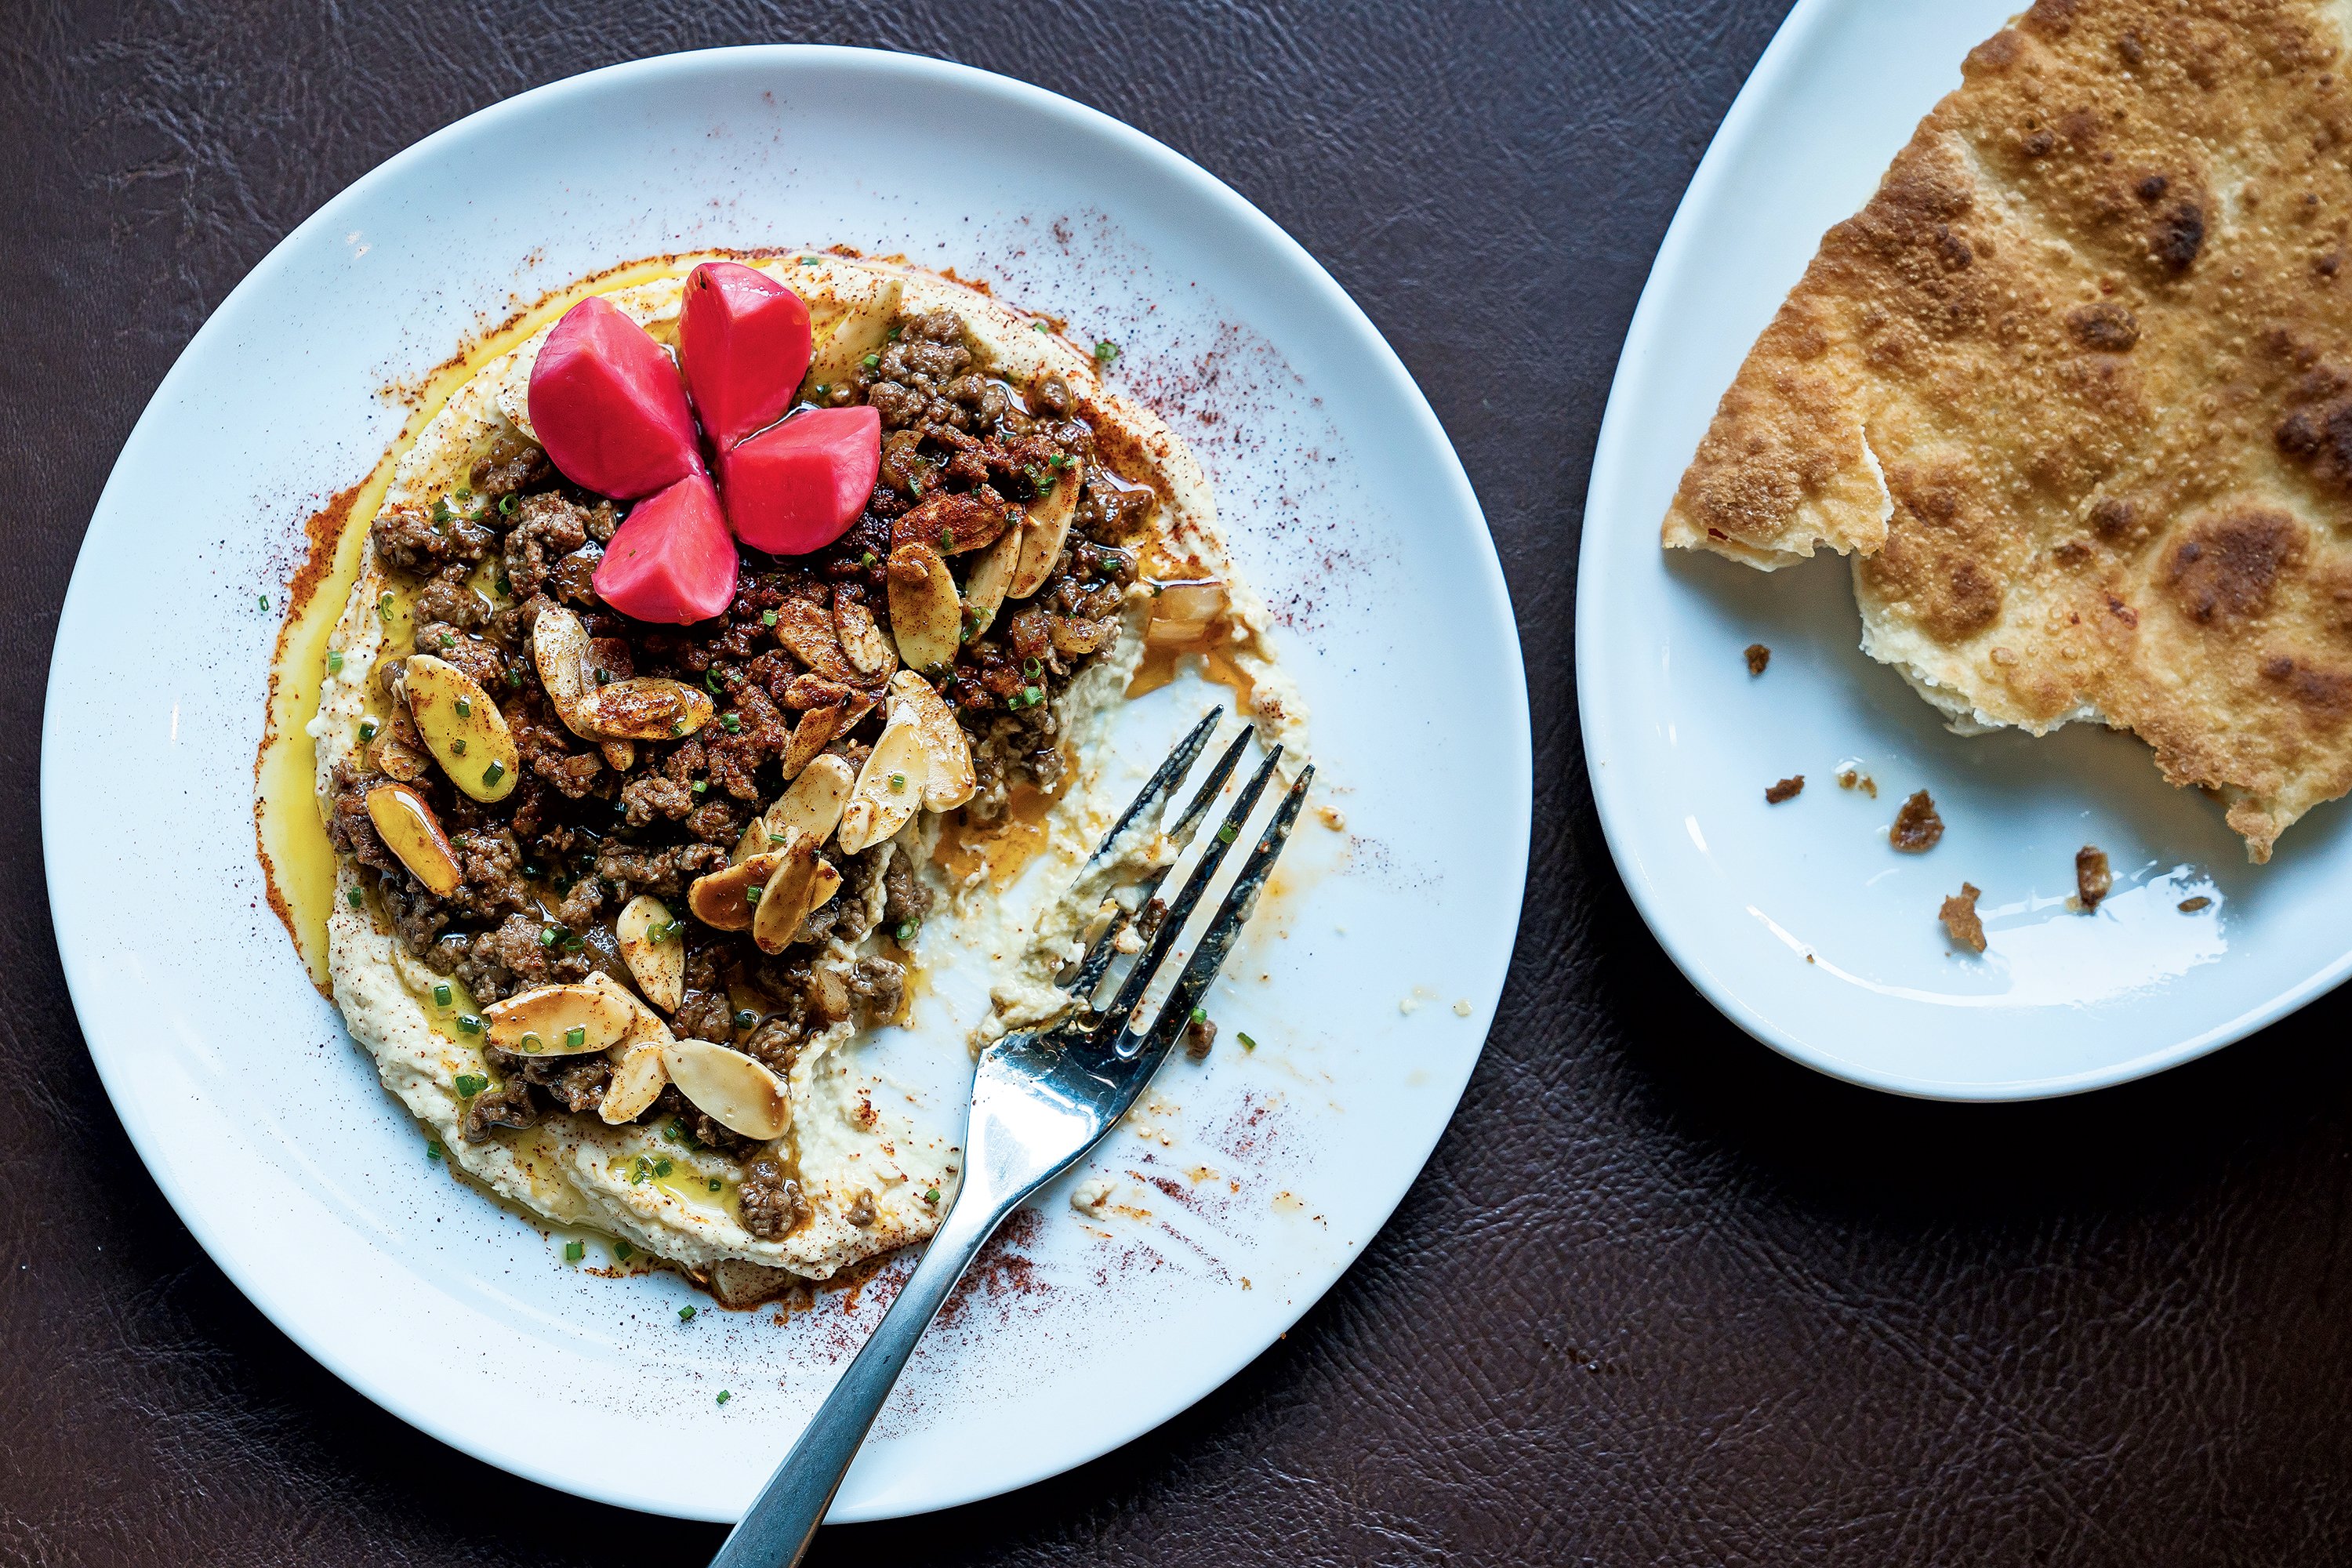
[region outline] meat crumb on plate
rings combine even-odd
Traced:
[[[2079,902],[2084,913],[2093,912],[2112,889],[2113,879],[2108,858],[2105,852],[2093,846],[2084,846],[2075,856],[2075,868]]]
[[[1975,905],[1981,890],[1970,883],[1964,881],[1959,894],[1944,899],[1939,910],[1939,917],[1954,942],[1981,954],[1987,946],[1983,925]]]
[[[2183,900],[2177,906],[2180,913],[2194,913],[2208,908],[2213,901],[2208,897],[2200,895]]]
[[[1804,776],[1801,774],[1782,779],[1765,790],[1765,798],[1769,804],[1777,805],[1794,797],[1801,792],[1804,784]]]
[[[1745,650],[1745,659],[1751,677],[1759,676],[1765,672],[1772,652],[1766,645],[1756,643],[1748,646]]]

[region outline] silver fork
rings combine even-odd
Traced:
[[[1128,930],[1170,873],[1165,866],[1118,898],[1116,912],[1087,949],[1069,986],[1072,1006],[1048,1024],[1006,1035],[983,1051],[977,1068],[963,1152],[964,1180],[936,1235],[880,1323],[715,1558],[712,1568],[788,1568],[801,1561],[877,1413],[929,1324],[982,1247],[1014,1208],[1090,1152],[1134,1103],[1200,1003],[1248,918],[1301,809],[1314,770],[1309,764],[1282,798],[1152,1023],[1143,1024],[1145,994],[1264,793],[1282,752],[1276,745],[1247,782],[1176,897],[1148,932],[1109,1005],[1097,1010],[1092,1001]],[[1211,712],[1174,750],[1094,851],[1076,885],[1114,859],[1123,837],[1157,820],[1202,751],[1223,710]],[[1169,835],[1180,851],[1188,847],[1249,742],[1246,731],[1224,751]]]

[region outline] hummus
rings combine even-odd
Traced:
[[[659,905],[694,959],[683,995],[658,994],[614,943],[622,895],[656,886],[631,834],[693,832],[679,857],[701,883],[727,862],[723,844],[785,785],[759,752],[761,783],[726,772],[739,710],[754,728],[791,704],[768,701],[743,669],[797,698],[827,675],[786,637],[767,644],[743,608],[766,582],[767,558],[745,555],[730,642],[683,644],[672,627],[619,642],[616,656],[676,671],[681,686],[698,663],[718,706],[709,777],[688,781],[676,746],[568,739],[545,721],[544,691],[528,655],[538,619],[555,613],[613,629],[584,577],[617,512],[562,488],[533,444],[530,374],[545,331],[480,368],[397,461],[342,615],[310,733],[318,803],[336,846],[336,893],[326,940],[331,992],[354,1037],[452,1166],[504,1198],[562,1226],[592,1226],[684,1268],[728,1300],[746,1301],[929,1237],[953,1197],[960,1150],[918,1131],[858,1043],[903,1011],[904,979],[947,922],[999,960],[978,1039],[1050,1016],[1101,889],[1072,889],[1070,879],[1129,787],[1100,765],[1114,715],[1148,659],[1212,657],[1245,684],[1244,707],[1267,741],[1303,757],[1304,708],[1274,662],[1262,604],[1233,574],[1205,477],[1182,443],[1106,384],[1110,347],[1087,353],[1051,324],[946,278],[896,264],[784,252],[751,263],[807,301],[816,342],[803,401],[884,408],[884,475],[815,600],[859,604],[856,526],[887,527],[895,454],[940,463],[912,413],[923,397],[971,405],[969,428],[1076,441],[1067,494],[1086,497],[1039,605],[1072,607],[1009,697],[998,642],[1026,602],[1009,595],[939,689],[960,722],[975,773],[971,798],[945,811],[917,809],[892,833],[854,854],[832,847],[839,894],[781,954],[718,948],[673,885]],[[473,669],[522,738],[510,802],[469,803],[425,771],[417,789],[442,789],[466,882],[445,898],[372,839],[353,802],[425,758],[405,708],[421,652]],[[608,1120],[624,1058],[647,1041],[709,1038],[762,1064],[788,1107],[782,1131],[749,1139],[698,1118],[679,1084],[632,1119]],[[629,992],[630,1034],[599,1058],[530,1063],[491,1044],[492,991],[512,996],[550,980]],[[688,262],[604,296],[658,342],[673,345]],[[568,507],[588,540],[560,560],[541,559],[511,520]],[[507,530],[467,561],[400,550],[401,526],[427,518],[440,538]],[[845,773],[889,742],[872,738],[895,698],[869,701],[831,751]],[[977,851],[1024,811],[1030,875]],[[942,386],[904,369],[942,344],[939,363],[970,362]],[[1121,847],[1132,866],[1167,853],[1153,832]],[[504,904],[474,900],[477,876],[502,878]],[[930,921],[885,918],[914,898]]]

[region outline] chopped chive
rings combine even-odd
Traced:
[[[813,267],[820,265],[820,259],[816,257],[804,255],[799,258],[801,265]]]
[[[757,908],[764,889],[758,886],[748,886],[745,889],[745,900],[748,906]]]
[[[474,498],[474,493],[469,487],[461,487],[455,492],[460,503],[469,503]]]
[[[768,627],[772,627],[776,626],[779,618],[776,611],[772,609],[762,612],[761,618],[762,625]]]
[[[503,676],[506,683],[510,689],[520,689],[523,682],[523,678],[520,667],[509,666]]]
[[[934,1186],[928,1189],[924,1194],[926,1202],[932,1205],[938,1204],[940,1200],[941,1195],[940,1191],[938,1187]]]
[[[461,695],[456,700],[455,708],[457,716],[461,718],[469,718],[472,714],[472,706],[468,698]]]
[[[457,1021],[460,1032],[469,1034],[478,1034],[482,1032],[484,1026],[482,1019],[476,1016],[463,1015]]]
[[[1229,822],[1219,826],[1217,837],[1221,843],[1229,845],[1235,841],[1237,835],[1237,830],[1234,825]]]
[[[259,609],[265,612],[269,608],[269,599],[266,594],[257,595]]]
[[[717,1394],[717,1403],[721,1405],[725,1405],[731,1397],[730,1391],[722,1390]]]
[[[494,785],[504,773],[503,764],[494,759],[486,768],[483,774],[483,782],[486,786]]]
[[[584,940],[576,935],[569,935],[563,939],[562,945],[564,951],[571,952],[578,952],[584,949]],[[572,883],[565,883],[564,890],[568,891]]]
[[[565,1031],[564,1043],[567,1047],[576,1049],[584,1046],[586,1031],[584,1026],[576,1026]]]
[[[729,734],[739,734],[741,730],[741,722],[739,716],[731,712],[722,716],[721,721],[722,727]]]
[[[719,1178],[714,1177],[708,1180],[708,1189],[711,1192],[716,1193],[722,1190],[722,1181]]]
[[[427,1142],[426,1155],[429,1161],[438,1161],[442,1159],[445,1152],[442,1143],[436,1140]]]
[[[635,1250],[630,1242],[619,1240],[614,1243],[614,1253],[616,1259],[625,1262],[632,1256]]]
[[[903,773],[895,773],[889,776],[889,786],[895,792],[901,792],[906,788],[907,777]]]
[[[1198,1024],[1205,1022],[1208,1017],[1204,1007],[1197,1005],[1191,1009],[1190,1019],[1191,1023]]]
[[[348,890],[347,897],[350,906],[354,909],[364,908],[364,895],[361,889],[354,887]]]
[[[670,1160],[664,1158],[656,1161],[654,1166],[654,1173],[656,1177],[666,1177],[673,1173],[674,1166]]]
[[[827,384],[816,384],[814,389],[816,395],[821,398],[828,395],[830,389]]]
[[[691,1322],[698,1314],[698,1309],[692,1305],[686,1305],[678,1309],[678,1319],[681,1323]]]
[[[1237,1032],[1236,1037],[1245,1050],[1255,1050],[1257,1043],[1253,1037],[1244,1032]]]
[[[516,505],[516,498],[511,492],[499,499],[498,509],[501,515],[512,515]],[[500,592],[503,595],[505,591],[503,576],[500,578]]]
[[[708,786],[708,780],[696,779],[690,784],[690,793],[698,795],[707,792]]]
[[[362,721],[358,732],[360,740],[364,742],[373,741],[378,732],[378,726],[372,718]]]
[[[663,1128],[662,1136],[664,1141],[675,1143],[680,1140],[682,1131],[680,1124],[674,1121]]]
[[[326,661],[327,668],[330,674],[341,674],[343,663],[343,657],[341,650],[331,648],[328,652]]]
[[[862,566],[870,567],[875,564],[877,558],[872,551],[868,550],[861,552],[859,563]]]
[[[737,1027],[746,1029],[752,1027],[758,1021],[758,1015],[748,1009],[737,1011],[734,1016],[734,1021]]]
[[[909,921],[899,922],[893,934],[896,940],[903,944],[912,940],[919,929],[916,922]]]
[[[380,618],[389,622],[394,602],[393,595],[388,591],[380,595],[377,604],[377,609]]]
[[[1034,658],[1024,659],[1023,663],[1023,673],[1030,679],[1034,681],[1041,676],[1043,668],[1042,662]]]
[[[1024,685],[1022,694],[1028,705],[1034,705],[1044,700],[1044,693],[1037,685]]]
[[[433,987],[433,995],[436,1006],[446,1009],[452,1005],[454,994],[451,985],[445,982],[436,984]]]
[[[454,755],[466,755],[468,742],[462,737],[451,739],[450,748]]]
[[[864,356],[862,363],[866,367],[870,369],[877,367],[879,363],[879,356],[874,353]]]
[[[575,1240],[566,1244],[564,1250],[564,1257],[567,1262],[581,1262],[584,1257],[585,1248],[583,1242]]]
[[[456,1077],[454,1086],[460,1097],[469,1099],[481,1093],[488,1088],[488,1079],[484,1076],[472,1074],[460,1074]]]
[[[543,1040],[534,1032],[527,1032],[521,1037],[520,1044],[523,1052],[529,1054],[538,1054],[544,1049]]]
[[[560,938],[554,927],[544,927],[540,936],[541,946],[550,948],[553,947]]]
[[[1032,325],[1033,330],[1042,332],[1048,331],[1046,324],[1041,321],[1033,321]]]
[[[1108,365],[1116,360],[1121,352],[1118,344],[1108,340],[1103,340],[1097,342],[1094,348],[1094,355],[1099,363]]]

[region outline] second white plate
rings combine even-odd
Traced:
[[[1683,971],[1730,1017],[1773,1047],[1838,1078],[1904,1093],[1959,1100],[2013,1100],[2074,1092],[2145,1076],[2238,1038],[2342,981],[2352,964],[2352,813],[2334,804],[2297,825],[2268,867],[2252,867],[2214,805],[2163,784],[2138,740],[2098,730],[1957,738],[1892,670],[1863,656],[1846,563],[1828,555],[1769,576],[1722,560],[1660,550],[1657,526],[1724,388],[1828,227],[1860,208],[1922,114],[1958,82],[1960,60],[2017,9],[2013,0],[1801,0],[1735,102],[1678,210],[1629,331],[1596,455],[1580,551],[1577,638],[1580,706],[1597,804],[1618,866],[1643,915]],[[1930,789],[1949,830],[1926,856],[1894,854],[1884,834],[1904,795]],[[1964,879],[1981,888],[1990,949],[1982,958],[1952,951],[1936,915]],[[2068,909],[2076,850],[2103,847],[2117,873],[2116,891],[2090,917]],[[1773,649],[1768,673],[1750,678],[1741,650],[1758,641]],[[1769,806],[1765,786],[1801,773],[1802,795]],[[1876,783],[1876,797],[1835,783],[1849,762]]]

